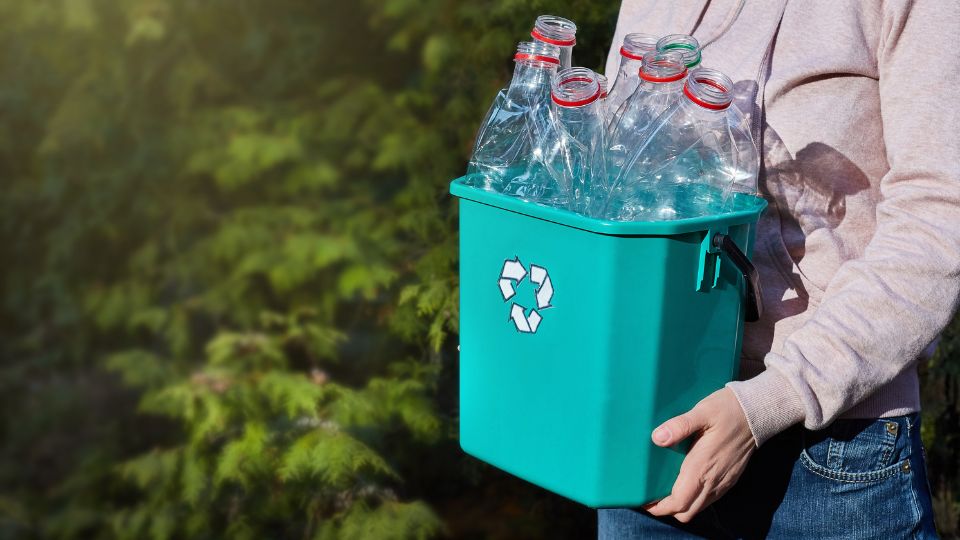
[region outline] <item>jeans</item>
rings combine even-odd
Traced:
[[[768,538],[867,539],[936,538],[929,485],[927,480],[918,414],[869,420],[841,419],[822,431],[808,431],[797,425],[773,438],[757,450],[737,484],[723,497],[701,512],[689,524],[682,524],[672,518],[656,518],[639,509],[605,509],[598,512],[600,540],[623,540],[647,538]]]

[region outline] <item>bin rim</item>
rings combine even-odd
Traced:
[[[518,198],[465,185],[468,175],[453,180],[450,185],[450,193],[456,197],[479,203],[550,222],[599,234],[614,236],[663,236],[697,232],[756,222],[767,205],[767,201],[760,197],[747,194],[736,194],[744,204],[744,209],[725,213],[699,217],[665,221],[649,221],[627,222],[615,221],[584,216],[571,211],[524,201]]]

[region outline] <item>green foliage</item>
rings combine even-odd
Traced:
[[[0,200],[0,260],[5,261],[0,302],[0,538],[431,538],[439,535],[492,537],[488,522],[519,523],[550,536],[575,533],[560,520],[507,510],[507,505],[550,507],[556,499],[492,474],[463,458],[456,444],[455,359],[458,307],[455,205],[446,194],[447,182],[462,172],[477,124],[492,96],[510,74],[510,55],[538,12],[552,10],[552,3],[414,1],[190,0],[0,0],[0,173],[6,193]],[[601,36],[610,35],[616,8],[581,2],[565,12]],[[608,44],[578,46],[579,60],[598,67]]]

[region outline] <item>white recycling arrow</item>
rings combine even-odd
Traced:
[[[516,294],[516,293],[513,287],[513,281],[505,278],[500,278],[498,284],[500,289],[504,300],[508,300]]]
[[[547,277],[548,273],[546,269],[540,266],[531,263],[530,270],[530,277],[531,281],[540,286],[545,278]]]
[[[539,313],[535,310],[533,310],[530,315],[527,319],[531,332],[534,333],[536,332],[539,325],[542,320],[542,318]]]
[[[553,294],[553,288],[552,283],[549,277],[546,277],[541,287],[536,291],[537,307],[541,310],[552,306],[550,304]]]
[[[498,284],[504,301],[508,300],[516,294],[514,287],[514,283],[518,284],[526,277],[527,273],[523,265],[515,255],[515,260],[505,260]]]
[[[552,306],[550,303],[554,292],[552,284],[547,271],[545,268],[531,264],[530,271],[530,280],[537,285],[536,297],[538,309],[544,309]]]
[[[526,269],[516,256],[514,260],[506,260],[501,273],[501,278],[505,278],[520,282],[527,274]]]
[[[514,303],[511,308],[511,313],[510,317],[514,323],[518,331],[524,333],[528,333],[532,332],[531,327],[524,312],[524,308],[518,304]],[[539,321],[537,323],[539,326]]]

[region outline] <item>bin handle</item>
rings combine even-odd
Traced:
[[[741,272],[744,281],[746,301],[745,312],[745,320],[750,323],[759,320],[763,313],[762,290],[758,273],[755,267],[739,248],[729,235],[717,232],[712,239],[713,246],[723,252],[737,268]]]

